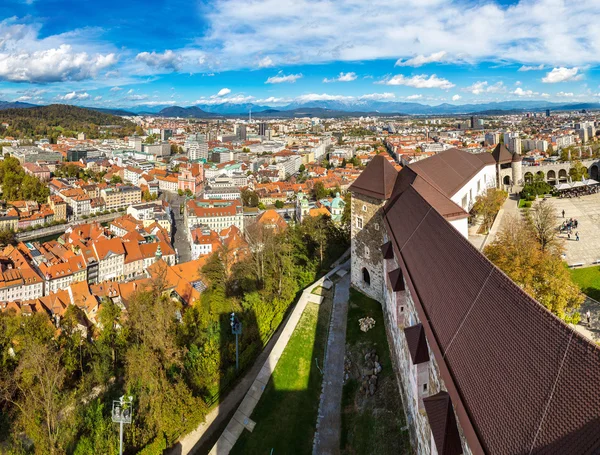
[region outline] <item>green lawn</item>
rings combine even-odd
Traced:
[[[322,376],[314,360],[318,358],[319,368],[323,367],[324,351],[331,308],[331,300],[332,290],[326,292],[326,297],[322,305],[308,304],[262,396],[251,417],[257,423],[252,433],[246,430],[241,435],[231,453],[236,454],[270,454],[273,448],[273,454],[311,454],[321,389]]]
[[[354,376],[350,378],[344,386],[342,401],[342,423],[341,450],[342,454],[395,454],[406,454],[411,453],[408,431],[400,431],[406,424],[395,376],[392,368],[381,306],[378,302],[369,298],[351,288],[347,328],[346,351],[352,360],[352,372]],[[364,360],[364,353],[375,348],[383,370],[378,377],[378,389],[372,397],[360,393],[360,378],[357,378],[358,365]],[[360,331],[358,320],[368,315],[376,321],[374,328],[365,333]]]
[[[582,292],[594,299],[600,301],[600,267],[597,266],[582,268],[570,269],[570,272],[573,279],[581,288]]]

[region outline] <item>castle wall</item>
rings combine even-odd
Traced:
[[[412,297],[405,282],[405,291],[393,292],[386,274],[400,267],[395,259],[381,261],[380,265],[385,278],[383,304],[384,321],[394,369],[397,379],[409,430],[414,453],[426,455],[434,455],[438,453],[436,449],[427,415],[423,406],[423,398],[437,393],[442,390],[447,390],[432,351],[429,350],[430,361],[413,366],[403,328],[412,326],[420,322]],[[460,432],[464,455],[471,455],[472,453],[468,446],[457,418],[457,425]]]
[[[353,193],[351,207],[352,222],[351,227],[351,252],[352,256],[351,267],[351,281],[353,286],[372,298],[382,302],[383,294],[383,271],[381,267],[383,257],[381,251],[384,228],[381,209],[384,205],[384,201],[369,197],[361,194]],[[364,282],[363,269],[368,271],[370,283]]]

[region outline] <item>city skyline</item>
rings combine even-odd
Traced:
[[[61,103],[105,107],[217,105],[227,103],[278,106],[315,101],[381,101],[464,104],[521,100],[538,100],[563,103],[600,101],[600,40],[593,32],[594,19],[600,12],[600,5],[550,0],[510,2],[443,1],[439,0],[360,3],[351,1],[249,2],[226,0],[198,2],[104,2],[102,9],[86,2],[62,1],[8,0],[0,8],[0,99],[37,104]]]

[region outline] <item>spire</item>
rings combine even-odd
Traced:
[[[160,260],[162,257],[162,253],[161,249],[160,244],[158,246],[155,254],[156,260]]]

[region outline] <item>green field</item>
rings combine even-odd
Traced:
[[[344,386],[342,401],[342,420],[341,453],[350,455],[369,454],[409,454],[411,450],[408,431],[401,430],[406,424],[398,389],[390,358],[381,305],[375,301],[351,288],[348,316],[346,343],[346,354],[352,359],[351,376]],[[357,373],[366,351],[376,350],[382,370],[378,377],[377,390],[373,396],[366,396],[359,391],[361,383]],[[358,320],[367,316],[372,317],[376,322],[374,327],[365,333],[360,330]]]
[[[332,301],[331,291],[325,291],[325,301],[320,305],[308,304],[262,396],[251,417],[257,423],[254,432],[244,431],[231,452],[233,454],[270,454],[272,449],[273,454],[311,454],[321,389],[322,376],[314,360],[318,359],[319,368],[323,368],[323,359]]]
[[[595,300],[600,301],[600,267],[597,266],[582,268],[570,269],[570,272],[573,279],[581,288],[582,292]]]

